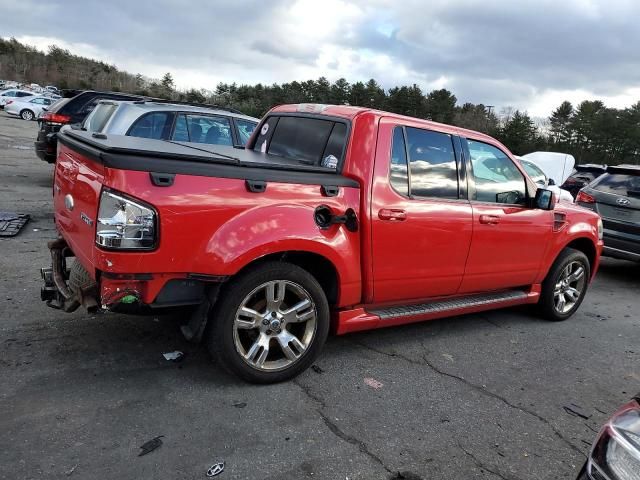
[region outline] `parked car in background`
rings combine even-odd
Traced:
[[[114,92],[86,91],[62,90],[64,98],[51,105],[39,119],[39,129],[35,145],[36,154],[40,159],[49,163],[54,163],[57,145],[56,134],[63,125],[81,123],[101,100],[107,99],[116,100],[142,100],[144,97]]]
[[[6,89],[5,88],[6,82],[4,80],[0,80],[0,90]]]
[[[50,85],[44,87],[44,90],[55,94],[58,94],[59,92],[57,87]]]
[[[40,95],[36,96],[15,98],[14,100],[8,100],[5,106],[5,112],[11,115],[18,116],[24,120],[34,120],[40,117],[40,116],[44,110],[56,101],[48,97]]]
[[[565,181],[562,185],[562,188],[570,192],[575,199],[579,191],[598,177],[606,172],[607,165],[593,164],[585,164],[583,165],[576,165],[573,172]]]
[[[320,352],[330,329],[340,334],[524,304],[538,304],[542,317],[554,321],[566,320],[577,311],[598,268],[601,249],[601,220],[597,214],[572,204],[556,203],[553,193],[534,184],[509,151],[495,139],[481,133],[396,114],[348,106],[300,104],[279,106],[266,113],[243,150],[230,146],[187,143],[92,132],[66,126],[61,130],[52,193],[58,239],[48,243],[53,263],[41,271],[44,284],[40,297],[51,307],[71,311],[81,306],[133,312],[156,308],[191,305],[190,320],[182,330],[189,340],[200,340],[206,332],[207,346],[221,364],[247,381],[269,383],[289,379],[311,365]],[[194,132],[202,140],[205,122],[219,135],[216,117],[243,118],[234,113],[209,109],[194,113],[177,104],[174,111],[156,102],[140,102],[131,129],[146,115],[153,120],[138,123],[147,136],[192,140],[188,115],[203,131]],[[163,115],[171,115],[185,127],[174,130]]]
[[[617,410],[601,429],[593,444],[589,455],[579,475],[577,480],[640,480],[640,392],[635,398]]]
[[[553,180],[553,184],[560,186],[572,174],[575,163],[575,159],[572,155],[563,153],[555,152],[538,151],[522,155],[523,159],[533,162],[545,173],[549,180]]]
[[[567,191],[557,186],[553,180],[549,178],[541,168],[535,163],[522,157],[516,156],[527,173],[534,182],[541,187],[553,191],[559,201],[573,203],[575,198]]]
[[[122,101],[102,100],[84,122],[83,127],[86,131],[111,135],[123,135],[160,140],[234,146],[244,147],[260,119],[247,116],[236,110],[228,108],[176,102],[154,101]]]
[[[15,89],[11,88],[13,89],[8,89],[0,92],[0,107],[4,108],[6,102],[19,98],[24,97],[34,96],[34,92],[26,90]]]
[[[640,261],[640,166],[635,165],[608,166],[606,172],[580,191],[576,199],[577,204],[595,211],[602,217],[604,230],[604,245],[603,254],[612,257],[636,261]]]

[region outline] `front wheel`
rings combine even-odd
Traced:
[[[31,111],[27,109],[24,109],[20,114],[21,118],[28,121],[33,120],[34,116],[34,113]]]
[[[208,347],[215,359],[230,371],[247,381],[255,383],[272,383],[290,379],[309,367],[319,354],[327,338],[329,327],[329,308],[325,294],[316,279],[305,270],[295,265],[282,262],[270,262],[248,271],[235,278],[221,293],[219,302],[214,309],[209,330]]]
[[[565,248],[556,259],[543,283],[539,305],[542,315],[549,320],[556,321],[565,320],[575,313],[585,297],[588,288],[590,276],[590,267],[589,260],[583,252],[570,248]]]

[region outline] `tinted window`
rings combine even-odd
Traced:
[[[142,116],[132,126],[127,135],[135,137],[154,139],[160,139],[164,138],[166,133],[170,127],[172,116],[169,112],[154,112]]]
[[[236,123],[238,137],[241,144],[244,145],[246,144],[257,125],[257,123],[245,120],[236,119],[235,123]]]
[[[511,204],[520,204],[526,201],[526,190],[524,177],[508,156],[496,147],[481,142],[466,140],[475,182],[475,193],[472,199],[484,202]]]
[[[33,94],[34,93],[26,92],[16,92],[16,97],[21,97],[32,96]]]
[[[625,196],[631,195],[640,196],[640,171],[638,175],[618,174],[610,174],[608,173],[601,176],[592,186],[595,189],[602,192]]]
[[[233,144],[231,133],[231,128],[229,119],[222,117],[202,115],[186,115],[187,125],[190,142],[232,146]]]
[[[321,161],[327,157],[322,156],[326,147],[335,122],[327,120],[313,118],[291,117],[286,116],[279,119],[274,131],[267,152],[271,154],[296,159],[311,165],[321,165]],[[256,146],[259,150],[262,146],[257,142]],[[344,134],[341,142],[344,147]],[[336,143],[341,140],[336,139]],[[337,156],[338,161],[341,156]]]
[[[342,157],[343,149],[345,144],[347,129],[345,124],[341,123],[334,123],[333,127],[322,156],[323,161],[322,166],[337,166],[338,160]]]
[[[172,140],[177,141],[182,141],[187,142],[189,141],[189,137],[186,118],[185,114],[180,114],[176,120],[175,128],[172,136]]]
[[[408,171],[406,153],[403,129],[402,127],[395,127],[393,135],[393,142],[391,155],[390,176],[390,182],[393,188],[399,193],[408,196]]]
[[[409,154],[409,161],[411,176],[411,194],[422,197],[434,197],[458,199],[458,179],[456,162],[451,137],[446,134],[414,128],[406,128],[407,142]]]

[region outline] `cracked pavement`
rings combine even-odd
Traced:
[[[539,319],[528,309],[511,309],[330,338],[316,365],[292,382],[268,386],[247,385],[228,375],[211,362],[203,346],[188,344],[179,333],[181,316],[135,317],[114,314],[94,315],[79,311],[69,315],[46,308],[39,298],[39,268],[49,263],[46,242],[55,237],[50,200],[52,167],[38,160],[31,149],[37,125],[8,117],[0,111],[0,209],[32,214],[32,220],[16,238],[0,239],[0,333],[0,479],[147,479],[204,479],[207,468],[219,461],[227,462],[221,479],[510,479],[575,479],[595,435],[607,416],[640,389],[639,265],[606,259],[580,311],[567,322],[551,323]],[[144,457],[137,457],[140,445],[161,434],[164,445]],[[162,352],[184,350],[186,359],[178,364],[164,361]],[[564,405],[580,410],[588,419],[567,414]],[[383,386],[376,389],[365,384],[364,378],[373,378]]]

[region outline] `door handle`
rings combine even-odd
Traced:
[[[495,215],[480,215],[479,220],[480,223],[483,224],[491,225],[495,225],[499,223],[499,217]]]
[[[404,221],[407,217],[406,212],[401,209],[381,209],[378,214],[378,215],[381,220],[398,221]]]

